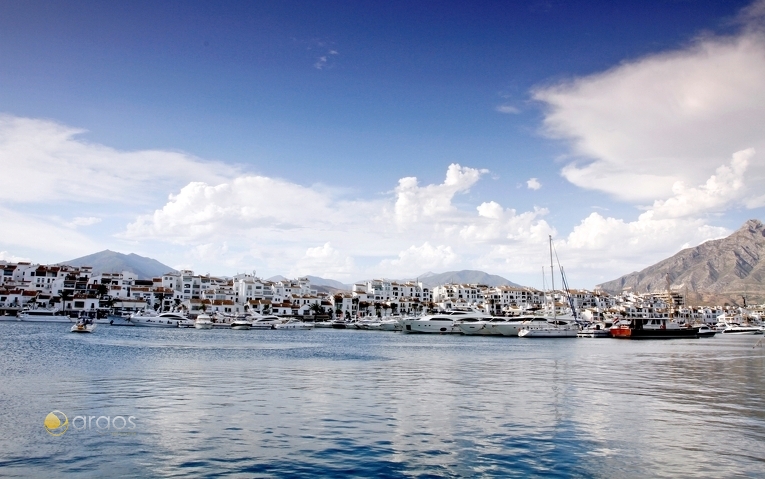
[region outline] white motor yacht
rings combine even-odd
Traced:
[[[240,315],[231,320],[230,326],[232,330],[247,330],[251,329],[252,321],[245,315]]]
[[[179,326],[179,322],[185,319],[180,313],[174,312],[167,312],[159,314],[153,313],[140,312],[131,315],[130,320],[135,326],[150,327],[176,328]]]
[[[212,329],[214,324],[211,319],[209,315],[203,313],[198,316],[195,321],[195,329]]]
[[[282,323],[282,319],[280,317],[273,315],[262,315],[257,313],[253,315],[254,319],[251,324],[251,329],[275,329],[275,325]]]
[[[495,334],[499,334],[506,336],[517,337],[520,330],[525,326],[531,324],[543,325],[547,326],[547,320],[545,317],[532,315],[525,315],[510,318],[506,321],[502,322],[493,323],[488,326]]]
[[[385,331],[401,331],[402,327],[399,319],[395,318],[390,318],[385,320],[384,320],[379,323],[379,329]]]
[[[555,318],[547,318],[546,324],[541,324],[537,322],[527,322],[518,333],[519,337],[531,338],[532,337],[555,338],[576,338],[579,331],[579,326],[575,323],[562,320]]]
[[[492,326],[508,323],[507,318],[501,317],[495,317],[488,315],[486,319],[474,318],[468,318],[455,321],[455,325],[460,329],[463,334],[468,335],[501,335],[501,333]]]
[[[274,329],[297,330],[305,330],[314,329],[313,323],[304,322],[298,319],[292,319],[285,323],[276,324]]]
[[[17,320],[27,322],[39,322],[62,323],[71,323],[75,321],[67,315],[57,309],[24,309],[17,314]]]
[[[413,317],[402,319],[403,327],[402,332],[409,333],[437,333],[441,334],[450,333],[461,333],[462,331],[455,323],[456,321],[469,322],[473,320],[478,321],[492,317],[485,313],[472,310],[453,310],[435,314],[418,317]]]

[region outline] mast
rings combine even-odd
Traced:
[[[554,272],[553,261],[552,244],[552,240],[551,235],[548,235],[549,241],[550,258],[551,266],[551,301],[553,312],[553,316],[555,320],[557,318],[556,309],[554,299]]]

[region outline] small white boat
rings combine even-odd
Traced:
[[[81,320],[74,324],[69,331],[77,333],[91,333],[96,329],[97,325],[96,323],[90,320]]]
[[[392,318],[381,321],[379,324],[379,329],[385,331],[402,331],[402,326],[399,319],[393,318]]]
[[[297,319],[292,319],[285,323],[276,324],[275,329],[305,330],[314,329],[313,323],[309,323],[301,321]]]
[[[202,314],[196,317],[195,324],[195,329],[212,329],[214,324],[211,320],[210,316],[206,314]]]
[[[717,331],[716,331],[712,329],[707,325],[700,325],[699,327],[698,325],[698,330],[697,335],[700,337],[712,337],[716,335]]]

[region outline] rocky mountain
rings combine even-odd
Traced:
[[[490,286],[513,286],[518,287],[521,286],[497,275],[492,275],[482,271],[472,270],[463,270],[459,271],[453,271],[437,274],[430,272],[423,275],[417,279],[429,288],[448,283],[479,284]]]
[[[149,279],[160,276],[169,272],[177,272],[172,268],[154,259],[134,254],[125,254],[108,250],[105,250],[100,252],[59,263],[74,266],[92,266],[94,274],[128,271],[132,272],[138,275],[138,279]]]
[[[666,290],[666,275],[669,274],[672,289],[691,292],[700,295],[721,295],[733,298],[748,295],[751,299],[765,295],[765,261],[761,261],[765,256],[765,225],[757,219],[748,220],[739,230],[725,238],[706,242],[696,247],[685,249],[673,256],[645,269],[599,285],[604,291],[615,292],[629,290],[640,293]]]

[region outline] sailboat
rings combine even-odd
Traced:
[[[572,299],[569,294],[569,303],[573,316],[573,321],[570,319],[558,318],[556,305],[554,299],[554,290],[553,248],[551,235],[549,235],[550,252],[551,272],[552,281],[551,286],[550,303],[552,310],[552,317],[547,317],[546,323],[536,324],[532,322],[524,323],[524,326],[518,332],[519,337],[529,338],[534,337],[557,338],[576,338],[579,328],[576,319],[576,311],[574,307]],[[561,266],[561,274],[565,289],[568,290],[562,268]]]

